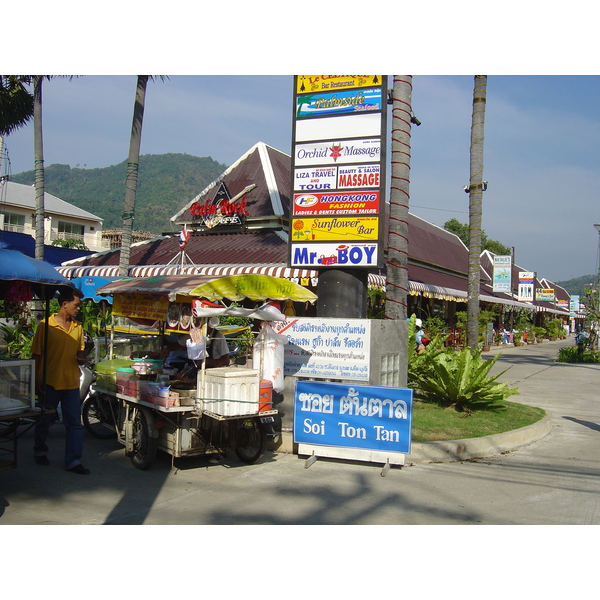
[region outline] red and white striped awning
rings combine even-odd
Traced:
[[[178,274],[185,275],[205,275],[217,277],[251,273],[268,275],[293,280],[304,285],[317,286],[319,271],[308,269],[289,268],[280,264],[253,264],[231,265],[174,265],[159,265],[133,266],[129,268],[128,277],[148,277],[174,275]],[[70,279],[95,276],[108,277],[119,277],[119,265],[106,265],[104,266],[59,266],[55,269],[61,274]],[[385,276],[369,272],[368,283],[370,287],[377,287],[385,290],[386,280]]]

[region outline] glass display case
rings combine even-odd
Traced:
[[[35,364],[33,360],[0,360],[0,420],[3,416],[19,414],[23,412],[30,411],[35,408]]]

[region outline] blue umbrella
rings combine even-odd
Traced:
[[[112,304],[112,297],[108,296],[100,296],[96,294],[96,290],[101,287],[120,278],[116,277],[90,276],[84,276],[70,280],[74,285],[82,291],[84,295],[84,299],[90,299],[97,303],[101,301],[106,301]]]
[[[68,286],[72,288],[73,284],[48,263],[30,257],[16,250],[4,249],[0,249],[0,278],[2,293],[10,284],[10,282],[19,281],[27,282],[31,283],[33,292],[40,297],[44,296],[48,296],[61,286]]]

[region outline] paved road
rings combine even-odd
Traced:
[[[600,414],[598,400],[599,365],[571,365],[552,362],[560,346],[573,344],[572,339],[517,348],[505,347],[495,369],[512,367],[502,378],[518,386],[521,394],[510,399],[544,408],[553,414],[553,431],[543,439],[509,454],[478,460],[450,463],[422,464],[391,469],[384,478],[380,466],[320,459],[307,469],[304,460],[294,455],[268,453],[261,463],[247,467],[231,456],[221,464],[209,464],[205,458],[178,460],[173,471],[170,457],[162,454],[149,472],[133,468],[119,443],[85,437],[85,463],[93,472],[85,477],[62,471],[61,458],[64,440],[63,426],[55,426],[51,433],[51,467],[35,466],[29,451],[32,441],[31,431],[21,440],[18,469],[0,473],[0,524],[346,524],[600,524]]]

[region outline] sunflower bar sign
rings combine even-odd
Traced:
[[[347,266],[372,269],[382,267],[384,253],[381,248],[384,222],[381,217],[384,205],[387,88],[385,75],[299,75],[295,77],[292,167],[293,174],[291,195],[293,200],[288,263],[291,267],[320,268]]]

